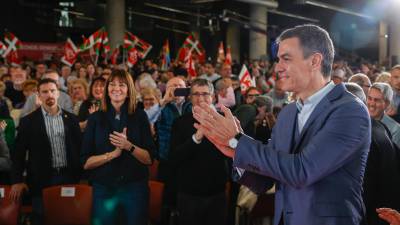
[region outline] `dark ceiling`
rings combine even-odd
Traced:
[[[206,40],[214,40],[211,46],[225,38],[226,27],[230,23],[236,23],[242,26],[242,31],[252,29],[249,19],[250,4],[235,0],[150,0],[144,1],[126,0],[126,10],[132,12],[126,16],[126,23],[127,29],[140,34],[153,43],[161,43],[164,38],[175,39],[175,49],[186,35],[180,32],[199,31]],[[285,28],[300,24],[313,22],[322,26],[328,30],[337,42],[337,48],[344,52],[355,52],[373,60],[377,59],[377,50],[378,28],[379,21],[385,14],[383,2],[388,0],[334,0],[326,0],[310,1],[329,5],[328,9],[308,3],[304,0],[278,0],[279,6],[276,10],[280,13],[268,13],[268,27],[258,32],[264,32],[271,41]],[[106,0],[65,0],[61,2],[73,2],[75,7],[69,7],[69,11],[83,13],[79,16],[71,13],[69,15],[73,22],[73,28],[59,27],[60,13],[57,9],[62,9],[58,1],[50,0],[18,0],[2,2],[3,9],[7,9],[0,16],[1,22],[0,29],[14,31],[22,40],[47,42],[62,41],[69,37],[78,42],[82,34],[88,35],[105,24]],[[248,42],[248,32],[242,32],[242,43]]]

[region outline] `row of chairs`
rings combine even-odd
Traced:
[[[46,225],[63,225],[67,224],[72,225],[91,225],[92,193],[92,187],[84,184],[77,184],[75,185],[64,185],[48,187],[43,190],[43,197],[45,221]],[[5,225],[17,225],[20,213],[22,209],[21,204],[10,200],[9,198],[10,186],[4,185],[0,185],[0,224]],[[164,188],[164,184],[160,182],[150,180],[149,183],[150,192],[149,211],[149,221],[151,224],[160,222],[161,218],[161,210]]]

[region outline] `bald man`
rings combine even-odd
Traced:
[[[164,194],[164,200],[165,208],[170,209],[175,205],[176,200],[176,193],[175,189],[172,184],[171,178],[174,177],[170,175],[171,173],[171,168],[169,160],[170,145],[170,141],[172,126],[173,122],[179,117],[187,112],[191,112],[192,106],[190,102],[185,100],[187,99],[183,96],[175,96],[174,92],[176,88],[187,88],[184,80],[178,77],[173,77],[167,82],[165,95],[161,101],[162,110],[159,118],[155,125],[157,130],[157,134],[159,146],[158,151],[159,166],[158,171],[158,178],[166,184]],[[163,218],[163,220],[168,220],[168,218]]]

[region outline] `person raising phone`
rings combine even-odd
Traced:
[[[171,178],[169,175],[170,173],[170,165],[168,157],[170,149],[170,141],[172,125],[175,119],[188,112],[191,112],[191,105],[190,101],[186,101],[185,96],[175,96],[174,92],[178,88],[187,88],[184,80],[178,77],[173,77],[167,82],[165,95],[161,101],[161,105],[162,109],[159,119],[156,123],[156,127],[158,143],[159,147],[157,156],[160,162],[159,167],[158,175],[160,180],[166,183],[165,192],[164,191],[165,199],[164,203],[168,206],[174,206],[174,196],[171,191],[169,183]]]

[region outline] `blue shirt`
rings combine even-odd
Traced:
[[[305,124],[317,105],[335,86],[335,84],[331,81],[321,89],[312,95],[307,99],[303,102],[299,99],[298,101],[297,99],[296,105],[298,109],[297,122],[298,120],[298,130],[300,134]]]

